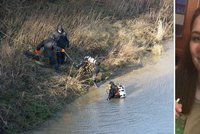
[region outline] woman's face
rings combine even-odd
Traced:
[[[198,16],[195,20],[192,28],[191,35],[190,46],[190,50],[193,62],[195,66],[199,73],[200,73],[200,16]]]

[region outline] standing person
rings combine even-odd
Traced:
[[[36,50],[33,51],[38,54],[39,53],[41,48],[42,48],[45,50],[43,51],[44,57],[49,58],[49,63],[52,67],[53,65],[53,67],[58,74],[59,72],[59,68],[60,64],[56,59],[56,53],[57,51],[61,51],[62,48],[58,47],[55,40],[51,38],[49,38],[44,40],[39,44],[37,45]]]
[[[185,114],[187,118],[186,121],[184,129],[184,134],[199,134],[200,132],[200,8],[198,8],[193,15],[192,20],[190,26],[190,37],[189,41],[185,47],[184,50],[184,54],[178,67],[176,71],[176,98],[180,98],[180,103],[176,102],[175,105],[176,116],[180,116],[181,114]]]
[[[56,53],[57,57],[57,61],[61,64],[63,64],[65,60],[65,52],[68,47],[69,49],[70,44],[69,46],[69,41],[67,37],[67,35],[62,26],[60,24],[57,28],[57,30],[49,35],[50,38],[55,39],[56,43],[58,47],[62,48],[61,51],[60,51]]]

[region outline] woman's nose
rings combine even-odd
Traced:
[[[200,53],[200,43],[199,43],[195,45],[195,49],[194,50],[198,53]]]

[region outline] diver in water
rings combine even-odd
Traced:
[[[114,97],[116,92],[118,88],[116,84],[112,81],[110,81],[109,84],[110,88],[109,89],[109,94],[107,100],[109,100]]]

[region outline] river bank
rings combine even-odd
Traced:
[[[127,96],[125,99],[112,99],[109,101],[106,100],[107,94],[104,92],[107,87],[108,81],[103,84],[97,89],[92,89],[86,94],[78,98],[71,103],[66,105],[63,110],[52,119],[47,121],[46,123],[32,131],[26,132],[29,134],[51,134],[58,133],[63,134],[70,133],[81,134],[85,133],[89,134],[98,133],[109,133],[113,134],[118,133],[125,133],[129,134],[136,133],[152,133],[150,134],[159,133],[166,134],[173,133],[173,116],[173,108],[174,76],[174,44],[172,40],[165,42],[165,50],[161,56],[156,59],[149,60],[143,67],[136,69],[138,70],[133,69],[127,73],[111,79],[114,81],[122,83],[126,86]]]
[[[28,50],[33,51],[40,42],[48,37],[51,32],[55,31],[57,26],[61,24],[66,32],[69,39],[71,47],[66,52],[73,58],[74,63],[78,63],[87,55],[103,59],[101,66],[101,72],[98,77],[101,82],[120,75],[124,68],[128,69],[130,63],[136,70],[144,66],[143,61],[148,59],[150,55],[159,55],[163,47],[162,41],[168,39],[173,36],[173,9],[172,0],[161,1],[155,0],[146,2],[145,0],[137,1],[126,1],[116,0],[115,2],[111,1],[81,0],[77,1],[71,0],[57,0],[39,1],[29,0],[25,1],[17,0],[3,0],[0,6],[0,16],[2,24],[0,27],[0,115],[0,133],[18,133],[32,129],[36,127],[55,115],[58,111],[62,110],[65,104],[70,102],[82,95],[87,93],[92,84],[91,74],[88,75],[80,74],[78,70],[73,67],[72,63],[68,63],[61,68],[62,73],[58,76],[53,72],[52,68],[43,67],[37,64],[33,61],[24,57],[23,53]]]

